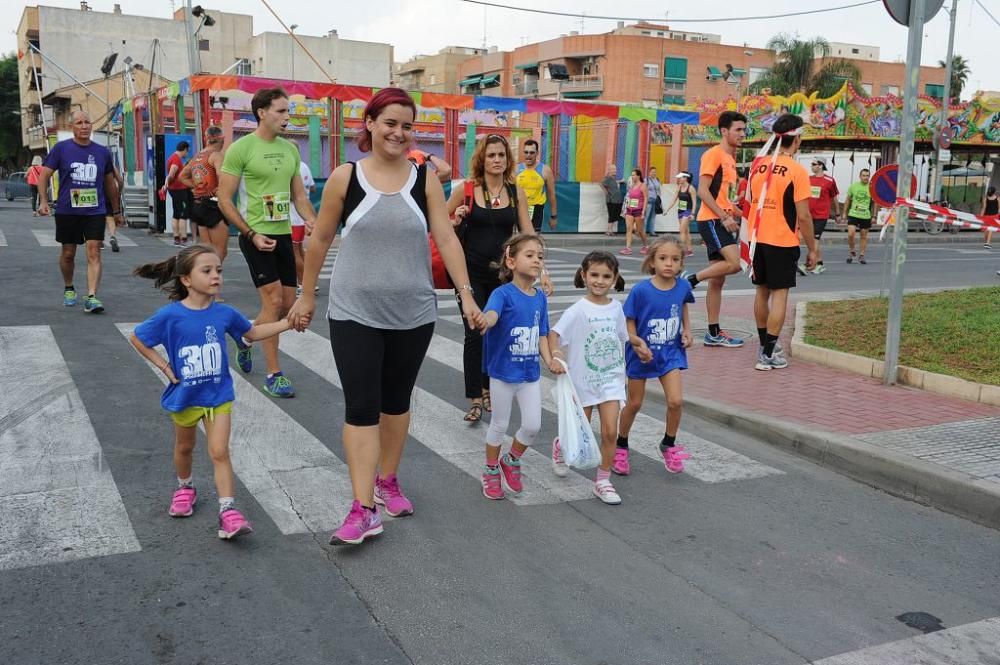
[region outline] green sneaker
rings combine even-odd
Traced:
[[[75,306],[77,303],[77,294],[75,290],[64,290],[64,298],[63,305],[67,307]]]
[[[83,306],[85,312],[97,314],[104,312],[104,307],[101,301],[96,296],[90,295],[85,298]]]
[[[277,372],[265,379],[264,388],[265,392],[274,397],[287,398],[294,397],[295,393],[289,380],[280,372]]]

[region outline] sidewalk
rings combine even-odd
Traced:
[[[623,245],[625,237],[624,231],[612,237],[607,236],[600,232],[592,233],[574,233],[550,232],[547,227],[543,227],[542,232],[548,246],[552,248],[619,248]],[[937,235],[931,235],[911,229],[906,241],[910,244],[936,244],[965,243],[982,245],[982,234],[978,231],[965,231],[958,233],[943,232]],[[821,242],[823,246],[838,245],[847,245],[847,230],[829,229],[823,235]],[[695,246],[702,246],[702,241],[697,232],[692,232],[692,241]],[[871,242],[877,242],[878,230],[872,230]],[[632,244],[636,247],[640,246],[637,236]]]
[[[723,297],[722,323],[733,335],[749,333],[746,346],[739,349],[711,348],[701,345],[701,336],[706,326],[704,305],[701,301],[692,308],[692,325],[695,329],[695,345],[689,352],[690,370],[684,373],[685,399],[690,412],[736,427],[889,493],[919,501],[1000,529],[1000,408],[942,396],[911,388],[886,386],[877,380],[790,357],[789,368],[764,372],[753,369],[759,346],[752,314],[752,296]],[[793,295],[781,343],[788,349],[793,331],[795,299]]]

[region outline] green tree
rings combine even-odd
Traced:
[[[951,88],[951,97],[952,103],[959,103],[961,95],[971,73],[969,63],[963,56],[955,54],[952,59]],[[939,65],[942,69],[946,68],[947,63],[943,60],[939,60]]]
[[[22,146],[18,73],[18,62],[16,54],[11,53],[0,57],[0,165],[10,169],[17,169],[23,167],[28,160],[28,153]]]
[[[809,93],[816,91],[824,98],[837,92],[846,80],[860,82],[861,72],[855,64],[844,59],[830,58],[830,46],[826,39],[820,37],[804,40],[795,35],[780,33],[769,40],[767,48],[775,52],[775,62],[751,87],[751,92],[759,92],[768,87],[772,94],[786,96],[796,92]]]

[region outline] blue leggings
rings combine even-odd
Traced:
[[[651,197],[645,216],[645,230],[648,235],[655,232],[656,209],[656,205],[658,201],[658,197]]]

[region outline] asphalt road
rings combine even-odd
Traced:
[[[564,481],[553,477],[544,458],[557,423],[546,411],[537,459],[526,460],[529,491],[518,501],[487,502],[476,478],[485,428],[461,423],[460,325],[444,315],[421,373],[401,482],[417,508],[414,517],[387,521],[384,535],[358,549],[332,549],[326,539],[347,510],[341,428],[343,399],[330,370],[325,326],[282,337],[283,367],[299,393],[293,400],[275,401],[261,393],[262,368],[238,377],[233,448],[238,501],[256,527],[253,536],[232,543],[217,540],[211,466],[200,444],[194,465],[201,501],[194,517],[179,521],[165,515],[172,487],[172,426],[157,404],[162,385],[121,334],[164,303],[148,282],[128,276],[136,264],[170,255],[172,247],[135,229],[124,232],[137,245],[104,254],[103,316],[62,307],[56,248],[39,244],[54,225],[8,203],[0,209],[0,280],[5,286],[0,318],[0,377],[6,378],[0,412],[0,663],[12,665],[63,663],[203,663],[632,664],[774,665],[810,662],[888,664],[918,663],[1000,664],[1000,534],[946,514],[880,493],[747,437],[685,414],[681,436],[695,454],[685,474],[669,477],[649,453],[655,440],[635,441],[632,476],[614,479],[625,503],[611,508],[588,496],[589,480],[574,473]],[[926,288],[995,283],[1000,257],[972,245],[911,247],[907,285]],[[802,292],[879,291],[882,248],[873,248],[868,266],[845,265],[845,249],[827,246],[828,273],[800,280]],[[237,250],[226,263],[225,298],[249,316],[255,312],[255,293]],[[563,295],[579,252],[553,249],[550,262]],[[897,618],[909,612],[928,613],[946,629],[926,635]],[[662,426],[664,404],[650,398],[644,406],[646,432]],[[626,259],[627,278],[634,283],[639,260]],[[76,286],[84,284],[81,253]]]

